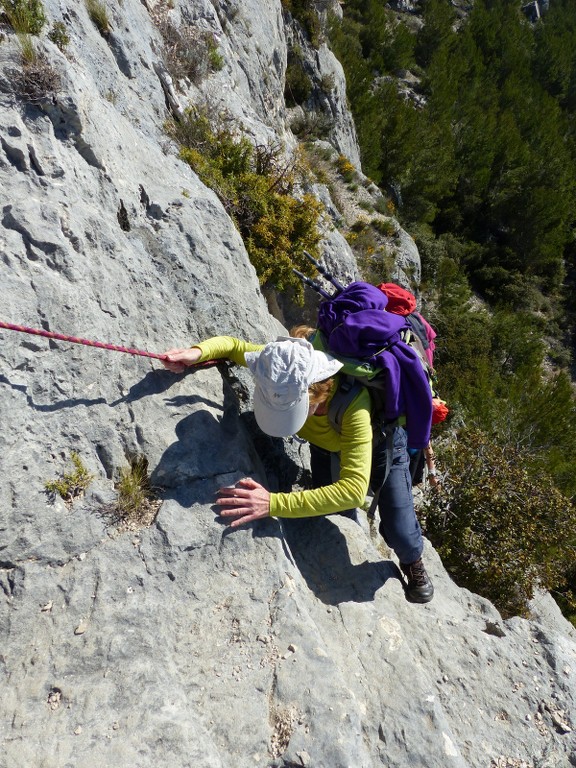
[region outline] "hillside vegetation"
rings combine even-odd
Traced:
[[[439,392],[449,401],[453,415],[436,439],[439,453],[448,434],[457,450],[444,451],[445,491],[428,502],[427,531],[448,564],[463,583],[491,597],[502,609],[520,613],[537,582],[555,591],[567,611],[575,581],[576,406],[570,368],[573,363],[576,191],[575,113],[576,109],[576,6],[568,0],[553,0],[547,13],[536,24],[525,18],[518,0],[477,0],[468,16],[458,17],[450,0],[423,1],[421,25],[389,10],[375,0],[348,0],[343,19],[331,22],[330,42],[345,67],[350,101],[358,129],[364,170],[391,196],[402,224],[415,236],[422,257],[424,309],[440,334],[436,360]],[[520,479],[530,478],[530,489]]]

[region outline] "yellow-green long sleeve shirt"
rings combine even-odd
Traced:
[[[356,507],[364,503],[368,489],[372,456],[372,431],[370,411],[370,397],[367,389],[362,389],[345,412],[340,433],[333,429],[326,415],[310,415],[298,433],[299,437],[323,449],[340,454],[340,479],[335,483],[316,489],[286,493],[272,493],[270,500],[270,515],[277,517],[302,517],[326,515]],[[246,366],[245,353],[262,349],[263,345],[253,344],[228,336],[210,338],[197,345],[202,351],[200,362],[210,359],[227,358],[240,365]],[[330,398],[337,389],[337,377]]]

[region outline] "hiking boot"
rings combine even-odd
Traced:
[[[406,577],[408,582],[405,588],[406,597],[410,602],[421,603],[426,603],[432,600],[434,593],[434,587],[425,569],[422,559],[421,558],[410,564],[400,564],[401,569]]]

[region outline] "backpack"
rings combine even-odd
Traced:
[[[428,377],[418,352],[404,340],[411,332],[411,327],[404,317],[384,311],[387,301],[386,297],[376,286],[363,282],[354,282],[320,304],[316,331],[311,341],[314,347],[329,353],[344,363],[340,376],[341,386],[332,399],[329,418],[337,430],[339,421],[338,413],[343,414],[353,397],[350,393],[355,383],[369,388],[373,406],[373,421],[379,429],[382,425],[397,424],[399,418],[404,418],[410,447],[423,448],[429,443],[432,413],[432,392]]]
[[[404,316],[411,326],[412,333],[403,339],[416,349],[422,361],[433,394],[433,408],[432,425],[437,424],[443,421],[449,412],[445,402],[441,398],[436,390],[436,378],[434,366],[434,354],[436,333],[424,317],[416,311],[416,297],[409,291],[394,283],[382,283],[377,286],[387,297],[386,311]]]

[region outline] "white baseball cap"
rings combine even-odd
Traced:
[[[324,380],[338,372],[343,364],[328,354],[314,349],[311,343],[304,339],[287,337],[279,337],[276,341],[268,343],[261,351],[245,353],[245,360],[256,381],[253,401],[255,418],[260,428],[271,436],[282,437],[294,434],[303,426],[308,416],[309,408],[309,400],[308,389],[311,384]]]

